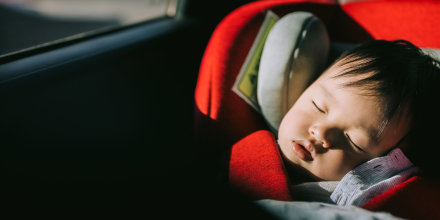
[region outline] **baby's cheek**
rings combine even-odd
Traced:
[[[318,157],[314,166],[316,171],[315,175],[325,180],[333,181],[337,181],[342,179],[344,175],[354,168],[354,162],[350,160],[348,156],[340,150],[331,150]]]
[[[290,138],[290,139],[294,138],[299,139],[307,139],[308,137],[307,133],[306,132],[308,127],[307,126],[309,122],[309,117],[308,116],[301,113],[301,111],[290,111],[284,118],[281,123],[279,130],[279,136],[285,136]]]

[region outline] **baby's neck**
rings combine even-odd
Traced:
[[[284,161],[288,177],[292,185],[301,184],[301,183],[310,182],[320,181],[322,180],[318,178],[313,175],[309,172],[303,168],[299,166],[292,164],[290,164],[286,161]]]

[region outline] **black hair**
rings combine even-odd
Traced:
[[[433,152],[440,147],[440,141],[436,141],[434,137],[440,137],[440,113],[436,109],[437,103],[440,99],[440,62],[423,52],[420,48],[405,40],[388,41],[382,40],[373,40],[345,52],[335,61],[344,69],[337,77],[363,74],[365,76],[360,80],[351,82],[345,85],[361,88],[368,95],[373,95],[383,97],[386,104],[384,112],[385,119],[390,119],[397,114],[401,114],[403,109],[407,110],[411,118],[411,139],[408,150],[405,152],[412,162],[429,172],[438,165],[431,162],[436,162]]]

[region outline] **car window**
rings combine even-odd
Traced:
[[[62,41],[81,38],[87,36],[127,25],[131,25],[149,20],[167,16],[174,16],[176,9],[177,0],[0,0],[0,58],[19,52],[37,47],[41,47]]]

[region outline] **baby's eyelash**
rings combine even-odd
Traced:
[[[348,140],[350,144],[351,145],[355,148],[363,152],[365,152],[362,148],[355,144],[348,135],[349,134],[345,134],[345,135]]]
[[[322,113],[327,113],[321,108],[312,100],[312,102],[315,108]]]

